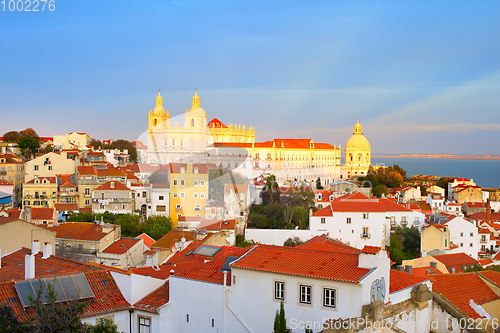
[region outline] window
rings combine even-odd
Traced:
[[[119,209],[117,204],[114,205],[114,210],[118,210]]]
[[[462,233],[461,231],[460,236],[463,237],[463,232]]]
[[[369,238],[369,228],[367,227],[363,227],[363,231],[362,236],[364,238]]]
[[[460,243],[460,247],[463,247],[463,243]]]
[[[185,182],[182,178],[180,181],[180,186],[184,186],[185,184]]]
[[[324,288],[323,297],[323,306],[335,308],[336,306],[336,290],[334,289]]]
[[[278,300],[284,300],[285,284],[284,282],[279,281],[275,281],[275,294],[274,298]]]
[[[473,243],[470,243],[470,247],[473,247]]]
[[[178,193],[176,192],[173,193],[173,198],[178,198]]]
[[[34,171],[38,171],[39,170],[39,166],[38,165],[34,165]]]
[[[200,182],[200,186],[205,186],[205,180],[201,180]]]
[[[326,223],[326,218],[322,217],[321,219],[321,223],[323,224]]]
[[[351,217],[347,217],[346,219],[346,223],[349,224],[351,224],[352,220],[351,221]]]
[[[187,318],[186,316],[187,319],[187,322],[189,322],[189,314],[187,314]]]
[[[198,193],[193,193],[193,198],[196,199],[198,198]]]
[[[198,180],[194,180],[193,183],[194,186],[198,186]]]
[[[85,187],[84,194],[87,198],[88,197],[90,196],[90,187]]]
[[[183,192],[180,193],[180,198],[183,199],[185,198],[185,193]]]
[[[473,237],[473,232],[471,232],[470,235],[470,237]]]
[[[157,205],[156,207],[156,211],[159,212],[165,212],[166,210],[166,206],[164,205]]]
[[[159,196],[159,200],[164,200],[164,196]]]
[[[48,170],[52,170],[52,166],[48,166]]]
[[[214,319],[212,319],[212,327],[214,327]]]
[[[445,241],[444,244],[445,247],[448,247],[448,239],[443,240]]]
[[[151,318],[146,317],[138,316],[138,323],[139,333],[150,333],[151,331]]]
[[[196,166],[194,169],[194,174],[198,174],[198,169]],[[197,182],[196,180],[195,182]]]
[[[197,211],[201,211],[201,206],[198,204],[196,204],[194,210]]]
[[[449,268],[451,273],[455,273],[456,272],[455,267],[451,267]]]
[[[205,199],[205,194],[206,193],[202,192],[200,194],[200,199]]]
[[[363,219],[368,219],[369,218],[369,214],[367,213],[363,213]]]
[[[307,304],[311,304],[312,287],[307,285],[300,285],[300,297],[299,302],[302,303]]]
[[[173,181],[173,185],[176,186],[177,186],[178,182],[175,178]]]
[[[88,200],[85,200],[84,205],[86,206],[90,205],[90,200],[86,199]]]

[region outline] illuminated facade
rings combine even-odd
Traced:
[[[344,169],[348,178],[362,176],[366,176],[368,171],[371,164],[371,147],[368,141],[362,133],[362,127],[359,123],[359,118],[357,123],[354,127],[354,133],[348,141],[345,147],[345,162]]]

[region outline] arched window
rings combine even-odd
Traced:
[[[154,119],[154,126],[157,126],[157,119]]]
[[[352,154],[348,155],[350,156],[350,161],[353,161],[353,155]]]
[[[366,157],[366,162],[369,162],[369,154],[367,154]]]
[[[194,127],[194,122],[195,122],[193,117],[191,120],[191,127]]]

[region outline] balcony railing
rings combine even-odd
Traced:
[[[65,253],[74,253],[87,254],[94,255],[96,254],[96,250],[94,249],[89,249],[85,248],[81,249],[77,247],[60,247],[55,249],[56,253],[58,252]]]
[[[370,233],[366,234],[367,233],[361,233],[360,236],[360,238],[365,239],[369,239],[371,238],[371,234]]]
[[[480,243],[487,243],[487,240],[482,238],[480,239]]]

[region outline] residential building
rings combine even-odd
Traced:
[[[246,221],[248,217],[248,212],[250,207],[252,203],[251,198],[252,198],[251,191],[251,185],[247,184],[225,184],[224,189],[224,219],[236,219]]]
[[[0,180],[0,209],[9,209],[13,207],[14,201],[13,202],[14,194],[14,184],[10,182],[2,180]]]
[[[53,176],[54,177],[37,177],[26,182],[23,186],[23,201],[22,203],[23,207],[29,206],[36,207],[54,207],[54,205],[58,200],[58,186],[57,177]]]
[[[487,207],[486,203],[478,202],[465,202],[462,204],[464,213],[466,216],[470,216],[477,213],[486,212],[487,208]]]
[[[150,194],[151,202],[148,206],[148,211],[147,216],[160,215],[170,217],[170,209],[171,207],[170,202],[171,198],[170,193],[170,187],[168,183],[164,183],[162,184],[151,184],[150,189],[151,193]],[[199,195],[201,195],[202,191],[200,185],[200,190]]]
[[[471,202],[482,203],[483,201],[483,196],[481,187],[477,186],[468,186],[460,188],[457,186],[455,189],[453,199],[456,203],[462,204],[466,202]]]
[[[97,169],[93,166],[78,166],[76,173],[76,177],[78,196],[78,206],[81,208],[92,208],[92,194],[95,188],[96,188],[100,185],[97,179]]]
[[[49,153],[39,156],[30,161],[26,162],[26,174],[25,178],[27,182],[38,177],[54,177],[60,174],[71,174],[75,173],[76,164],[75,160],[69,158],[67,152],[63,152],[59,153],[49,152]]]
[[[37,225],[54,225],[58,221],[58,217],[56,211],[54,207],[49,208],[41,207],[29,207],[24,208],[24,214],[22,215],[27,221]]]
[[[25,181],[25,162],[24,158],[13,154],[0,154],[0,180],[9,182],[13,183],[14,187],[13,196],[13,202],[16,204],[21,202],[22,194],[22,185]]]
[[[171,163],[170,166],[170,216],[174,227],[176,227],[180,216],[186,216],[205,217],[205,203],[208,197],[208,191],[209,169],[211,166],[207,164],[189,163]]]
[[[419,187],[408,186],[404,187],[398,191],[397,200],[398,198],[399,203],[406,203],[411,202],[409,201],[415,202],[419,201],[421,198],[421,192],[420,187]]]
[[[454,199],[455,193],[456,191],[468,186],[476,186],[476,184],[477,183],[473,182],[473,179],[461,178],[457,178],[448,183],[448,201],[453,201]],[[473,200],[468,200],[471,201]]]
[[[444,211],[447,213],[452,214],[457,214],[457,215],[462,212],[462,205],[452,202],[447,202],[446,204],[445,202],[445,207]]]
[[[121,227],[118,225],[89,223],[81,222],[66,222],[57,224],[53,226],[46,226],[47,230],[56,232],[55,253],[58,256],[86,263],[93,262],[97,262],[97,253],[102,251],[121,237]]]
[[[58,175],[58,202],[63,203],[78,203],[79,199],[78,190],[76,183],[75,174],[69,175]]]
[[[437,250],[441,253],[445,253],[451,251],[449,250],[458,248],[452,244],[450,238],[450,231],[448,227],[444,224],[433,224],[422,228],[421,233],[421,247],[420,249],[423,257],[425,257],[429,252]]]
[[[38,240],[40,244],[50,243],[51,244],[55,244],[56,232],[45,229],[42,227],[14,217],[9,217],[7,212],[3,211],[0,211],[0,256],[4,254],[9,253],[23,247],[30,248],[32,240]],[[55,254],[53,247],[51,253],[51,254]]]
[[[426,202],[429,204],[432,209],[433,213],[437,213],[441,212],[445,210],[445,199],[442,195],[435,193],[428,193]]]
[[[108,181],[94,190],[92,194],[92,211],[95,213],[103,213],[107,211],[111,213],[121,214],[128,213],[132,213],[134,209],[131,191],[128,187],[117,181]]]
[[[56,203],[55,205],[55,209],[57,216],[58,220],[65,222],[68,217],[74,213],[78,213],[79,212],[79,208],[77,203]]]
[[[86,133],[78,133],[75,132],[64,135],[55,135],[53,138],[53,145],[59,146],[63,146],[63,149],[67,149],[75,147],[80,148],[90,145],[92,138]]]
[[[114,266],[126,269],[137,266],[144,260],[143,256],[144,248],[144,241],[139,238],[121,238],[104,249],[105,250],[97,252],[97,259],[99,263],[110,266]]]

